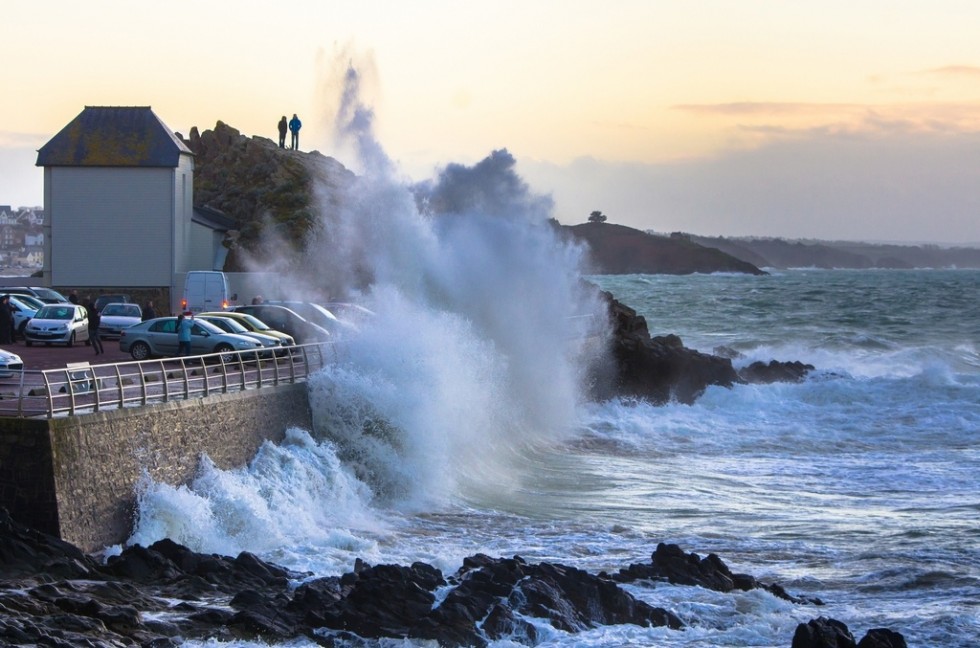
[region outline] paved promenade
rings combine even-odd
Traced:
[[[132,361],[131,355],[120,351],[118,340],[103,340],[104,353],[96,356],[92,347],[80,343],[70,348],[60,345],[45,346],[36,344],[28,348],[21,339],[15,344],[1,345],[3,349],[18,354],[23,360],[25,370],[40,370],[60,368],[64,368],[67,363],[82,362],[88,362],[94,364],[100,364]]]

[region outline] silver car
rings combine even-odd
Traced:
[[[170,316],[148,320],[121,330],[120,335],[120,350],[129,353],[134,360],[143,360],[152,357],[173,357],[178,355],[177,317]],[[245,336],[227,333],[209,322],[194,318],[191,333],[191,352],[194,356],[216,353],[228,353],[222,359],[227,362],[236,359],[231,352],[258,351],[262,350],[262,344],[256,340]]]
[[[131,303],[121,303],[113,302],[105,305],[101,310],[101,319],[99,329],[101,337],[107,339],[120,337],[121,330],[142,322],[142,311],[139,305]]]

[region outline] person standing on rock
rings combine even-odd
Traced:
[[[288,123],[288,127],[291,133],[291,150],[297,150],[299,145],[299,132],[303,124],[294,112],[293,118]]]
[[[279,142],[279,148],[285,148],[285,141],[288,127],[287,118],[284,114],[278,124]]]

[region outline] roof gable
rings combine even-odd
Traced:
[[[82,112],[39,150],[36,166],[177,167],[181,154],[193,154],[178,137],[155,115],[150,107],[87,107]]]

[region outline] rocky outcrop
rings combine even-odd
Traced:
[[[738,353],[708,354],[686,348],[680,337],[674,334],[651,337],[648,330],[646,320],[633,309],[616,300],[611,293],[603,292],[612,328],[611,349],[614,363],[613,378],[604,382],[597,379],[596,398],[622,397],[642,399],[657,404],[664,404],[671,401],[689,404],[694,402],[709,385],[731,387],[736,384],[750,383],[797,382],[803,380],[814,367],[797,361],[772,361],[768,363],[755,362],[737,372],[730,359]]]
[[[651,557],[651,563],[633,564],[611,576],[617,582],[633,582],[638,580],[663,581],[678,585],[698,586],[721,592],[730,592],[735,590],[746,591],[754,589],[763,589],[780,598],[799,604],[823,605],[822,601],[816,598],[799,597],[791,595],[779,584],[764,584],[749,574],[734,574],[716,554],[710,554],[704,558],[695,553],[685,553],[678,545],[660,543]]]
[[[625,226],[606,223],[587,223],[561,228],[565,234],[588,245],[595,274],[682,274],[727,272],[760,275],[766,274],[756,266],[717,249],[698,244],[685,237],[667,237],[655,235]]]
[[[302,258],[299,253],[313,231],[328,221],[321,217],[341,203],[346,189],[354,182],[354,174],[339,162],[316,151],[306,152],[281,149],[273,140],[259,136],[247,137],[234,128],[219,121],[213,129],[200,132],[195,126],[183,141],[195,154],[194,194],[195,206],[218,210],[238,224],[235,234],[227,241],[230,251],[224,270],[240,271],[243,255],[265,262]]]

